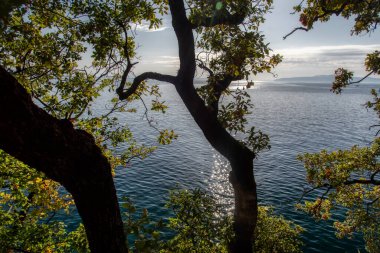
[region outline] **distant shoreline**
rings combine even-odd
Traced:
[[[299,77],[281,78],[275,79],[272,81],[281,82],[286,82],[284,81],[291,82],[327,82],[332,83],[334,80],[334,75],[316,75],[318,76]],[[380,78],[377,78],[369,77],[362,82],[364,83],[379,82],[380,84]],[[353,82],[360,80],[362,77],[354,77]]]

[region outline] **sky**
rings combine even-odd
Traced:
[[[339,17],[333,17],[329,22],[315,24],[314,29],[308,32],[302,31],[298,31],[283,41],[283,36],[287,34],[296,27],[300,26],[297,15],[291,15],[292,7],[299,3],[299,0],[274,0],[274,4],[272,12],[266,16],[266,21],[260,29],[265,36],[273,52],[281,54],[284,58],[283,62],[274,69],[274,71],[278,78],[301,76],[308,76],[333,74],[335,69],[339,67],[347,68],[353,71],[357,77],[366,75],[364,64],[364,59],[366,54],[380,49],[380,31],[375,31],[374,33],[355,36],[350,35],[351,28],[353,25],[353,20],[349,20]],[[141,57],[138,66],[135,71],[136,74],[146,71],[155,71],[170,74],[175,74],[178,69],[178,50],[176,37],[172,28],[170,16],[166,16],[163,21],[163,27],[155,31],[149,31],[143,24],[138,30],[137,42],[139,43],[138,54]],[[266,74],[251,78],[254,80],[266,80],[274,79],[273,75]]]

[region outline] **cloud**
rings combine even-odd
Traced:
[[[380,49],[380,44],[374,44],[370,45],[344,45],[322,46],[295,48],[286,48],[275,50],[274,51],[284,56],[284,61],[274,70],[281,77],[308,75],[332,74],[336,68],[343,67],[352,70],[358,75],[364,75],[365,73],[364,61],[366,54],[367,54]]]
[[[284,62],[288,62],[290,63],[294,62],[301,63],[311,63],[315,60],[326,62],[335,62],[343,60],[363,60],[366,54],[374,51],[380,49],[380,44],[373,45],[350,45],[328,46],[324,46],[308,47],[300,48],[280,49],[275,51],[284,56]]]
[[[160,56],[156,58],[149,61],[148,62],[152,64],[160,64],[174,66],[179,66],[180,62],[179,63],[179,58],[176,56]]]
[[[142,32],[158,32],[163,31],[169,28],[170,27],[162,26],[158,28],[149,28],[149,24],[136,24],[136,30]]]
[[[157,16],[161,19],[162,23],[159,28],[149,28],[149,22],[145,21],[142,21],[142,23],[135,24],[135,27],[137,31],[146,32],[158,32],[166,30],[171,28],[171,23],[168,17],[169,16]]]
[[[136,73],[141,73],[146,71],[150,71],[163,73],[168,74],[174,74],[178,71],[180,63],[179,60],[180,59],[176,56],[167,56],[163,55],[165,56],[149,57],[145,57],[141,59],[140,63],[136,65]]]

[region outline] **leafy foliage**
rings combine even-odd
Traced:
[[[0,10],[0,27],[6,25],[9,17],[9,13],[15,8],[23,4],[27,3],[27,0],[3,0],[2,3],[2,7]]]
[[[335,72],[335,76],[333,84],[331,89],[334,93],[339,94],[342,92],[342,88],[344,88],[346,87],[352,82],[353,78],[353,73],[343,68],[338,68]]]
[[[230,131],[235,133],[240,132],[245,132],[245,126],[248,122],[245,116],[251,114],[251,109],[253,108],[253,104],[251,102],[250,95],[244,90],[238,89],[234,91],[228,91],[229,95],[230,95],[231,101],[221,105],[219,112],[218,119],[226,129]]]
[[[362,147],[354,146],[349,150],[339,150],[329,153],[325,150],[315,154],[305,154],[297,158],[303,162],[307,172],[307,181],[311,188],[304,193],[304,195],[314,192],[318,192],[318,197],[312,201],[305,201],[304,204],[298,204],[298,208],[307,212],[316,218],[326,220],[332,218],[332,211],[340,206],[346,208],[345,220],[333,222],[337,232],[336,234],[338,238],[348,237],[352,238],[356,232],[361,232],[364,236],[366,244],[366,249],[370,252],[378,252],[380,249],[380,201],[379,159],[380,151],[380,138],[376,137],[373,142],[369,147]],[[373,109],[379,116],[380,108],[380,100],[377,92],[373,88],[372,93],[374,98],[373,101],[368,101],[366,106]]]
[[[345,220],[335,222],[334,225],[337,230],[337,236],[340,238],[347,236],[352,237],[355,232],[363,232],[366,243],[367,250],[370,252],[378,252],[380,248],[379,240],[380,218],[380,182],[376,176],[379,172],[380,139],[376,138],[373,144],[369,147],[358,148],[356,145],[349,150],[340,150],[329,153],[325,150],[315,154],[307,154],[298,157],[306,166],[308,183],[315,189],[320,189],[321,196],[314,201],[306,201],[304,205],[299,205],[300,208],[308,212],[318,219],[328,220],[331,216],[331,210],[338,205],[347,208]]]
[[[197,38],[196,44],[198,53],[197,59],[198,67],[202,70],[207,73],[207,84],[197,89],[199,94],[205,102],[209,109],[215,112],[219,120],[227,130],[236,134],[238,132],[246,136],[251,134],[250,130],[246,130],[247,121],[246,116],[251,113],[252,105],[249,95],[246,90],[237,89],[233,91],[228,88],[232,81],[244,79],[248,81],[252,75],[265,72],[271,73],[273,67],[282,61],[282,57],[276,54],[272,54],[268,44],[264,40],[264,35],[259,32],[259,25],[264,22],[264,15],[271,10],[272,0],[260,1],[204,1],[192,0],[187,2],[190,8],[189,19],[196,28]],[[234,17],[235,20],[240,20],[242,25],[227,22],[226,24],[212,25],[212,23],[227,16]],[[258,150],[252,145],[247,146],[256,152]],[[212,20],[205,20],[205,17],[212,17]],[[252,144],[249,141],[245,144]],[[252,140],[251,136],[247,137]]]
[[[202,190],[197,189],[192,191],[180,191],[176,190],[171,193],[168,205],[173,210],[175,215],[169,222],[169,227],[176,232],[176,236],[167,242],[166,249],[160,252],[200,252],[204,253],[209,252],[227,252],[227,242],[232,239],[232,217],[224,211],[222,206],[218,206],[215,199]],[[265,253],[274,252],[292,253],[301,252],[302,243],[299,238],[300,234],[303,230],[300,226],[296,225],[292,222],[285,220],[283,217],[274,215],[273,210],[267,207],[259,207],[258,222],[256,227],[255,252]]]
[[[70,195],[63,193],[61,187],[56,182],[46,179],[46,177],[18,161],[4,152],[0,150],[0,236],[0,252],[8,252],[11,250],[17,251],[22,250],[29,252],[66,252],[71,251],[86,252],[87,248],[87,240],[83,227],[79,226],[74,232],[68,232],[65,223],[54,220],[55,215],[63,212],[68,213],[73,209],[74,205]]]
[[[279,252],[297,253],[302,252],[301,248],[303,244],[300,239],[300,235],[304,230],[301,226],[297,225],[293,222],[287,220],[281,216],[275,215],[273,209],[270,207],[261,206],[259,208],[258,221],[255,233],[256,233],[255,242],[255,248],[256,252],[263,253],[272,252],[281,253]]]
[[[351,34],[359,34],[363,32],[369,32],[375,30],[377,25],[380,21],[379,10],[380,12],[380,3],[376,0],[361,1],[351,0],[322,1],[314,0],[310,0],[306,1],[303,1],[293,9],[297,12],[301,12],[300,17],[301,24],[311,30],[315,22],[326,22],[330,20],[331,16],[335,15],[339,15],[347,19],[351,17],[355,17],[355,23]]]
[[[136,112],[129,108],[129,104],[145,95],[156,97],[153,110],[164,111],[166,106],[158,100],[160,93],[157,86],[150,88],[142,87],[138,96],[125,102],[113,99],[104,103],[105,110],[95,110],[93,103],[105,93],[114,91],[115,84],[122,80],[122,74],[130,57],[135,57],[134,29],[141,24],[148,24],[151,29],[162,23],[155,13],[165,14],[167,7],[162,0],[146,1],[141,0],[125,1],[114,0],[104,1],[70,1],[34,0],[32,1],[3,1],[0,16],[2,21],[0,27],[0,64],[16,77],[30,93],[37,104],[55,117],[64,120],[78,128],[91,134],[111,164],[112,168],[129,163],[132,158],[144,158],[156,148],[137,144],[127,126],[120,123],[114,114],[118,112]],[[83,226],[79,226],[77,230],[69,233],[66,229],[66,225],[53,219],[56,213],[64,214],[74,208],[72,198],[64,192],[58,184],[48,179],[43,175],[17,161],[0,150],[0,238],[1,252],[11,250],[23,250],[31,252],[67,252],[71,251],[89,252]],[[174,134],[162,137],[162,142],[169,143]],[[114,152],[122,145],[128,146],[123,153]]]
[[[222,209],[218,208],[217,203],[208,194],[198,189],[193,191],[173,191],[170,196],[170,199],[167,206],[173,210],[175,216],[169,220],[169,228],[176,232],[175,237],[168,242],[166,252],[213,252],[227,252],[227,243],[233,234],[231,227],[232,221],[230,217],[222,213]]]
[[[126,234],[128,235],[128,239],[133,241],[133,244],[131,248],[132,253],[133,251],[141,252],[159,252],[159,250],[162,246],[163,242],[161,238],[161,231],[164,227],[164,224],[161,218],[158,222],[152,222],[149,217],[147,209],[143,209],[141,215],[137,217],[137,210],[130,199],[126,198],[122,206],[126,211],[124,214],[124,223]]]
[[[303,194],[317,192],[318,197],[312,201],[305,201],[304,205],[298,204],[299,208],[311,214],[318,219],[329,219],[332,215],[331,211],[339,206],[346,208],[345,219],[334,223],[339,238],[353,236],[355,232],[363,232],[366,243],[366,249],[370,252],[380,252],[380,246],[380,218],[380,206],[379,202],[380,192],[378,175],[379,171],[379,149],[380,139],[376,137],[370,147],[361,147],[355,146],[348,150],[339,150],[329,153],[324,150],[316,154],[305,154],[299,157],[307,171],[307,181],[312,187]],[[300,14],[300,21],[304,27],[299,29],[307,30],[312,29],[315,22],[326,22],[334,15],[341,16],[347,19],[351,17],[355,17],[355,23],[350,34],[356,34],[373,32],[380,21],[379,13],[380,7],[379,1],[353,1],[349,0],[341,1],[321,1],[309,0],[302,2],[293,9]],[[354,73],[341,67],[335,71],[335,80],[332,87],[333,92],[340,94],[344,88],[353,83],[359,83],[372,74],[380,74],[380,55],[378,50],[367,55],[365,62],[365,66],[368,73],[363,79],[353,82]],[[376,90],[372,90],[373,100],[366,103],[367,108],[371,108],[380,116],[380,101]]]

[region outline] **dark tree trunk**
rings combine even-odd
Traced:
[[[142,81],[149,79],[153,79],[174,84],[179,95],[192,116],[211,145],[230,162],[232,169],[230,173],[230,181],[234,189],[235,199],[234,227],[235,235],[235,240],[230,243],[229,248],[229,252],[240,253],[249,253],[253,252],[253,236],[257,221],[257,200],[256,185],[254,177],[253,165],[254,153],[229,134],[219,121],[217,117],[217,106],[207,107],[204,102],[198,94],[194,86],[194,79],[196,67],[195,48],[193,30],[197,25],[190,22],[186,15],[186,9],[183,0],[168,0],[169,5],[172,18],[172,24],[177,38],[179,51],[180,67],[177,76],[165,75],[152,72],[146,72],[136,77],[130,87],[124,91],[126,77],[120,84],[116,91],[122,101],[126,99],[137,90]],[[200,24],[208,27],[220,24],[239,25],[245,18],[245,13],[240,13],[217,19],[206,17]],[[220,88],[216,91],[216,95],[221,94],[223,90],[227,88],[233,79],[230,75],[217,84]],[[127,77],[129,69],[122,75]]]
[[[254,153],[230,135],[217,119],[217,115],[205,105],[204,101],[200,98],[195,89],[193,80],[196,68],[194,39],[191,24],[187,18],[183,0],[169,0],[169,3],[172,16],[172,24],[178,40],[180,64],[180,69],[174,83],[177,91],[187,108],[209,142],[215,149],[228,159],[231,165],[230,181],[234,188],[235,200],[234,226],[235,236],[235,240],[230,243],[229,251],[236,253],[249,253],[253,252],[253,235],[257,220],[257,200],[256,185],[254,177],[253,165]]]
[[[253,172],[253,162],[249,155],[244,155],[243,151],[241,157],[236,156],[232,161],[230,159],[232,170],[230,173],[230,182],[234,188],[235,202],[235,211],[233,228],[235,232],[235,240],[230,243],[229,248],[229,252],[245,252],[249,253],[253,252],[254,244],[253,236],[257,221],[257,214],[258,214],[256,185]]]
[[[254,154],[246,147],[231,136],[223,127],[219,122],[216,116],[208,110],[203,101],[197,94],[195,89],[190,86],[180,82],[176,84],[176,88],[181,98],[194,119],[211,145],[226,158],[231,163],[230,181],[234,190],[235,201],[234,224],[235,239],[229,244],[229,251],[236,253],[249,253],[253,252],[253,235],[257,219],[257,200],[256,185],[254,177],[253,164]],[[183,87],[189,87],[188,89]]]
[[[71,193],[74,199],[79,213],[82,218],[85,227],[91,250],[94,253],[114,252],[127,253],[127,248],[120,212],[110,166],[107,160],[96,145],[93,137],[84,131],[74,129],[69,121],[56,119],[34,104],[30,96],[22,86],[5,70],[0,65],[0,148],[26,164],[46,174],[47,177],[60,183]]]

